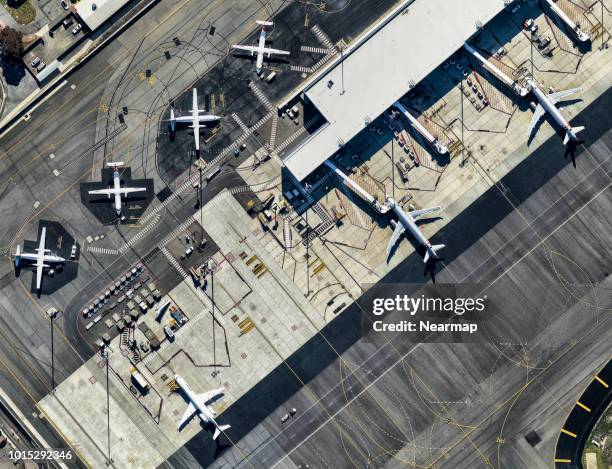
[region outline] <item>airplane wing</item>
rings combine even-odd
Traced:
[[[233,44],[232,48],[240,50],[247,51],[253,53],[257,53],[259,49],[258,47],[254,46],[234,45]]]
[[[43,269],[48,266],[44,264],[44,259],[46,236],[46,227],[42,227],[41,236],[39,245],[36,262],[36,289],[40,291],[42,281]]]
[[[282,50],[270,48],[263,48],[263,52],[269,55],[268,56],[268,58],[271,54],[282,55],[290,55],[290,53],[291,52]]]
[[[394,231],[390,240],[388,244],[386,251],[388,255],[391,251],[391,250],[396,243],[404,232],[405,230],[403,226],[398,222],[395,227]]]
[[[113,190],[109,188],[110,189],[106,189],[94,190],[88,191],[88,194],[93,195],[99,195],[101,194],[110,196],[113,192]]]
[[[437,207],[433,207],[420,210],[417,210],[409,212],[410,216],[414,219],[413,220],[419,217],[438,210],[442,207],[439,206],[435,206]]]
[[[126,195],[130,193],[137,192],[146,191],[146,188],[122,188],[121,191],[123,195],[128,196]]]
[[[193,93],[192,106],[192,110],[194,110],[194,111],[198,109],[197,89],[198,88],[193,88]]]
[[[535,127],[540,119],[541,119],[545,112],[544,108],[539,104],[538,104],[535,110],[530,124],[528,130],[528,135],[531,135]]]
[[[564,98],[568,96],[576,93],[580,93],[582,90],[582,88],[573,88],[575,89],[570,89],[553,93],[548,95],[548,97],[552,102],[556,104]]]
[[[197,395],[197,397],[201,404],[205,405],[210,401],[224,392],[224,388],[219,388],[221,389],[210,390],[212,391],[202,393]]]
[[[178,428],[180,429],[192,416],[196,411],[196,409],[194,405],[190,402],[179,423]]]

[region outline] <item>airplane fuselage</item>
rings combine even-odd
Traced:
[[[431,244],[429,240],[425,237],[413,219],[407,214],[404,211],[395,201],[389,198],[386,203],[391,206],[391,208],[396,215],[400,224],[404,227],[405,230],[409,231],[412,235],[420,244],[424,246],[428,249],[431,249]]]
[[[266,30],[262,27],[259,37],[258,45],[258,49],[256,63],[256,68],[257,74],[261,73],[263,67],[264,53],[263,51],[265,47],[266,37]]]
[[[214,420],[214,416],[209,408],[205,405],[201,405],[199,401],[196,396],[182,377],[176,375],[176,382],[183,391],[187,397],[190,403],[197,409],[198,413],[198,417],[205,423],[212,422],[216,424]]]
[[[119,171],[115,168],[113,171],[113,184],[115,192],[114,193],[114,202],[115,208],[117,215],[121,215],[122,206],[121,199],[121,193],[120,176]]]
[[[535,81],[529,79],[529,84],[531,85],[533,94],[535,95],[543,109],[552,117],[555,122],[565,130],[571,139],[578,140],[571,125],[556,106],[554,102],[541,90]]]
[[[43,258],[39,254],[27,253],[20,253],[19,256],[22,260],[35,261],[36,265],[40,264],[44,264],[45,261],[53,263],[58,263],[65,262],[64,258],[54,255],[44,254],[44,260],[40,260]]]

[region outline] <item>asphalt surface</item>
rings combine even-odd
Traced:
[[[484,344],[415,344],[400,337],[382,338],[379,344],[360,340],[362,316],[356,305],[348,309],[223,414],[225,422],[241,422],[228,432],[231,443],[225,440],[216,446],[201,432],[169,460],[172,466],[187,463],[207,467],[293,467],[302,465],[340,467],[402,467],[413,464],[447,467],[472,467],[497,461],[503,467],[549,467],[559,429],[567,416],[563,409],[575,401],[585,380],[607,360],[610,329],[605,326],[612,299],[609,293],[610,237],[609,199],[611,135],[605,113],[612,99],[609,91],[576,117],[587,125],[585,144],[576,147],[574,168],[558,137],[554,136],[503,179],[503,186],[494,186],[433,238],[432,243],[446,242],[445,258],[433,274],[438,283],[474,282],[484,287],[489,296],[503,303],[506,316],[492,342]],[[382,280],[421,283],[432,279],[415,253]],[[543,440],[532,448],[523,437],[535,430]],[[299,413],[286,424],[280,424],[280,417],[294,406]]]
[[[96,217],[80,201],[79,182],[98,180],[102,158],[124,159],[138,178],[153,179],[158,196],[175,184],[159,167],[156,150],[159,120],[170,102],[227,51],[209,49],[203,59],[201,50],[170,54],[181,60],[165,62],[164,51],[170,49],[174,35],[188,44],[206,15],[228,42],[250,43],[255,33],[243,41],[242,31],[253,31],[253,22],[261,13],[261,7],[243,4],[234,9],[234,2],[193,2],[177,5],[172,2],[161,2],[131,28],[70,77],[67,84],[36,109],[27,125],[21,124],[2,138],[0,149],[0,211],[4,225],[12,228],[0,235],[2,248],[14,240],[35,239],[39,217],[59,222],[75,240],[104,234],[106,240],[94,246],[115,249],[134,236],[137,228],[116,226],[102,227]],[[153,277],[166,288],[178,281],[178,274],[154,249],[155,245],[194,212],[196,195],[194,191],[178,198],[162,210],[158,224],[154,230],[144,233],[142,239],[120,256],[84,251],[79,260],[79,274],[76,280],[63,286],[51,297],[31,298],[22,279],[15,279],[10,258],[0,266],[0,336],[0,386],[7,391],[52,446],[63,446],[46,420],[40,418],[35,403],[51,389],[50,326],[44,314],[45,308],[53,304],[65,311],[55,323],[55,377],[57,382],[66,378],[95,352],[79,335],[76,317],[87,303],[119,275],[142,258]],[[391,2],[364,2],[348,14],[337,15],[320,12],[312,5],[307,7],[311,25],[316,21],[333,41],[350,31],[358,31],[376,16],[380,16]],[[262,388],[268,395],[253,418],[244,413],[244,433],[253,427],[303,384],[295,379],[276,375],[277,381],[273,386],[266,379]],[[296,39],[292,26],[305,19],[303,5],[292,4],[286,20],[281,14],[278,23],[287,25],[273,34],[275,48]],[[222,188],[242,184],[240,177],[230,167],[213,180],[204,197],[207,201]],[[528,172],[536,189],[564,166],[565,162],[556,160],[550,165]],[[459,235],[452,237],[455,253],[463,252],[476,238],[464,235],[473,231],[473,220],[457,227]],[[322,364],[331,363],[337,357],[322,344],[321,360],[314,363],[304,354],[309,381],[318,375]],[[491,195],[492,211],[483,226],[492,227],[512,209]],[[290,83],[280,79],[290,75],[286,64],[276,64],[283,69],[275,85],[267,88],[259,82],[269,97],[276,99]],[[192,440],[189,447],[201,462],[210,461],[210,447]],[[359,338],[344,331],[337,338],[337,351],[346,350]],[[128,106],[127,130],[112,137],[120,124],[118,116]],[[327,2],[329,12],[353,7],[356,2]],[[408,274],[422,281],[422,272],[406,265],[421,267],[419,262],[403,264]],[[275,452],[261,456],[273,460],[291,448],[291,443]],[[306,45],[320,46],[315,37],[304,28]],[[335,324],[351,327],[351,314],[338,319]],[[280,397],[273,392],[277,382],[288,385]],[[237,57],[235,63],[253,72],[249,61]],[[314,62],[315,56],[299,54],[305,65]],[[523,196],[522,180],[513,191]],[[359,448],[362,443],[348,442],[350,448]],[[150,81],[146,76],[146,68],[153,68]],[[262,112],[258,101],[252,113]],[[270,418],[278,422],[278,412]],[[250,147],[260,143],[249,140]],[[189,453],[185,460],[195,458]]]
[[[253,56],[230,49],[232,44],[223,39],[214,38],[220,33],[215,30],[211,35],[213,24],[206,22],[199,27],[200,34],[194,36],[189,44],[196,49],[209,49],[212,42],[220,50],[229,50],[229,55],[210,69],[209,73],[193,84],[198,90],[200,107],[221,116],[221,130],[208,145],[204,141],[210,134],[210,130],[202,130],[200,156],[207,161],[212,161],[227,147],[243,135],[245,126],[252,127],[263,121],[270,121],[277,109],[271,104],[282,100],[311,74],[290,67],[313,68],[321,59],[323,54],[301,50],[302,46],[327,49],[311,28],[317,25],[332,45],[343,39],[348,42],[366,29],[375,20],[398,2],[391,0],[361,0],[355,1],[337,0],[327,3],[324,11],[312,5],[289,4],[274,16],[274,26],[267,36],[269,46],[290,51],[290,57],[265,59],[262,77],[267,77],[272,70],[277,72],[277,78],[271,83],[259,78],[256,73]],[[170,183],[178,174],[189,167],[195,156],[193,132],[187,129],[171,132],[169,128],[170,109],[174,107],[175,115],[186,115],[192,107],[192,90],[188,89],[169,104],[162,117],[157,144],[157,163],[161,176]],[[255,133],[245,141],[248,148],[256,149],[265,144],[269,144],[271,138],[269,126],[255,128]],[[294,129],[290,123],[277,129],[277,140],[282,140]],[[246,45],[256,44],[260,31],[254,28],[253,32],[240,43]],[[211,98],[217,104],[211,109]],[[256,91],[251,88],[252,84],[256,86]]]

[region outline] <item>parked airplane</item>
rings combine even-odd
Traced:
[[[61,257],[49,254],[50,250],[45,248],[46,236],[46,227],[42,228],[39,244],[39,247],[35,249],[36,253],[25,253],[21,252],[20,245],[17,245],[14,262],[16,267],[19,267],[19,264],[22,259],[32,261],[34,261],[33,267],[36,267],[36,289],[39,291],[41,287],[43,270],[46,268],[50,268],[52,263],[64,263],[65,259]]]
[[[412,211],[406,213],[391,197],[387,197],[386,204],[394,211],[398,218],[399,223],[394,221],[390,222],[394,228],[394,232],[387,247],[387,254],[388,254],[404,232],[408,230],[420,244],[426,248],[426,252],[423,260],[424,264],[428,262],[430,258],[438,258],[437,250],[444,248],[445,244],[433,245],[423,234],[415,222],[418,217],[440,209],[440,206]]]
[[[170,122],[171,130],[174,132],[176,128],[176,123],[188,123],[191,125],[188,127],[193,129],[194,133],[195,146],[196,150],[200,149],[199,129],[207,127],[203,124],[219,121],[221,119],[219,116],[211,114],[200,114],[206,112],[203,110],[198,108],[197,88],[193,88],[193,95],[191,115],[175,117],[174,109],[171,109]]]
[[[269,59],[272,54],[283,55],[290,55],[290,52],[282,50],[266,47],[266,33],[267,35],[266,27],[272,27],[274,23],[267,21],[256,21],[257,24],[262,26],[259,38],[258,45],[256,46],[233,45],[232,47],[235,49],[247,51],[253,55],[257,52],[256,69],[257,75],[261,74],[263,67],[264,54],[267,54]]]
[[[109,199],[114,195],[114,204],[117,215],[120,216],[122,209],[121,196],[127,197],[129,193],[146,191],[146,188],[139,187],[137,188],[133,188],[121,187],[119,168],[124,166],[124,162],[110,162],[106,165],[113,169],[113,188],[87,191],[91,195],[107,195]]]
[[[182,377],[176,374],[175,379],[178,386],[182,389],[188,400],[189,404],[178,426],[179,431],[185,423],[197,412],[200,419],[205,423],[212,423],[215,428],[213,436],[213,440],[217,439],[222,431],[229,429],[231,425],[219,425],[214,418],[215,412],[211,407],[207,405],[210,401],[224,392],[224,388],[220,388],[212,391],[200,394],[195,394],[189,387]]]
[[[582,88],[576,88],[547,94],[542,91],[535,80],[529,78],[528,82],[539,102],[537,106],[533,103],[531,103],[534,113],[529,127],[528,134],[530,137],[538,122],[547,111],[557,124],[563,127],[566,133],[562,144],[566,145],[570,140],[578,141],[576,134],[584,129],[584,126],[572,127],[555,105],[564,98],[574,93],[580,92]]]

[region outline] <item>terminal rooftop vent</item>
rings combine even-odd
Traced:
[[[97,9],[97,5],[94,3],[93,2],[91,9],[92,7],[92,11],[96,11]]]

